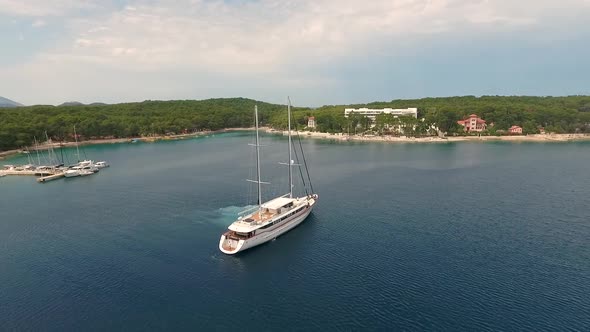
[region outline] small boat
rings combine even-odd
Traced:
[[[91,170],[83,169],[79,172],[79,176],[85,176],[92,175],[96,172],[89,171]]]
[[[64,176],[67,178],[80,176],[81,171],[81,167],[77,166],[73,167],[72,167],[64,172]]]
[[[110,167],[110,165],[105,161],[99,161],[94,164],[94,166],[100,169],[103,168]]]
[[[319,197],[313,191],[304,158],[305,169],[308,176],[310,191],[305,188],[306,196],[294,197],[293,192],[293,179],[292,168],[301,165],[295,163],[292,157],[290,100],[288,107],[288,123],[289,129],[288,133],[289,145],[288,152],[289,162],[281,164],[288,166],[289,188],[289,193],[262,203],[261,184],[269,184],[261,181],[260,160],[260,149],[258,129],[258,116],[257,107],[255,107],[256,151],[257,180],[247,180],[258,184],[258,205],[255,211],[249,210],[249,214],[240,217],[228,227],[228,231],[221,235],[219,246],[220,251],[226,254],[231,255],[275,239],[300,224],[311,212]]]
[[[81,166],[83,171],[87,171],[92,173],[96,173],[99,172],[99,168],[93,165],[84,165],[86,166]]]
[[[79,167],[83,170],[90,171],[94,173],[98,172],[100,168],[108,167],[109,166],[105,161],[101,161],[96,163],[92,160],[87,159],[80,161],[77,161],[79,162],[73,166],[78,167]],[[80,160],[80,153],[78,145],[76,129],[75,125],[74,128],[74,134],[76,145],[76,154],[78,158],[78,160]]]

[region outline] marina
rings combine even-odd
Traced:
[[[95,162],[87,160],[68,167],[63,165],[50,167],[46,166],[38,166],[38,167],[31,165],[18,166],[12,165],[4,165],[4,169],[0,171],[0,177],[11,176],[33,176],[37,177],[36,181],[39,183],[43,183],[63,178],[67,178],[92,175],[99,172],[100,169],[109,167],[109,165],[106,161]]]
[[[54,144],[45,132],[47,149],[41,153],[38,141],[34,138],[35,145],[31,149],[27,148],[22,150],[22,154],[26,156],[28,164],[15,165],[9,164],[3,165],[3,169],[0,169],[0,177],[4,177],[9,175],[16,176],[37,176],[37,183],[43,183],[63,178],[68,178],[84,176],[88,176],[99,172],[99,170],[110,166],[108,162],[104,161],[100,161],[96,162],[86,158],[86,154],[84,154],[85,159],[81,161],[80,149],[77,138],[76,129],[74,125],[73,131],[75,140],[75,156],[78,161],[68,166],[65,165],[67,156],[64,152],[61,145],[58,146],[60,154],[58,155],[54,148]],[[35,151],[34,155],[31,150]]]

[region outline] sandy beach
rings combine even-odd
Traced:
[[[328,139],[340,141],[382,142],[399,143],[442,143],[468,141],[478,142],[495,141],[522,142],[560,142],[581,141],[590,140],[590,134],[544,134],[522,135],[496,136],[454,136],[441,138],[439,137],[420,137],[390,136],[348,135],[339,133],[335,134],[316,132],[302,131],[297,133],[303,137],[322,139]],[[287,132],[275,131],[267,131],[270,133],[279,133],[287,136]]]
[[[443,143],[467,141],[477,142],[496,141],[521,142],[560,142],[583,141],[590,141],[590,134],[545,134],[523,135],[501,136],[455,136],[442,138],[436,137],[422,137],[388,136],[348,135],[339,133],[335,134],[317,132],[301,131],[292,133],[298,134],[302,137],[318,139],[327,139],[346,142],[347,141],[372,142],[405,143]],[[154,136],[129,138],[97,139],[81,141],[78,145],[112,144],[129,143],[133,141],[146,142],[153,142],[163,140],[177,140],[226,132],[254,130],[254,128],[229,128],[216,131],[204,131],[195,133],[165,136]],[[77,144],[74,142],[61,142],[63,143],[42,144],[37,148],[40,150],[46,150],[52,147],[57,148],[61,146],[72,147]],[[17,148],[18,150],[0,151],[0,160],[23,151]],[[286,131],[275,130],[267,127],[259,128],[266,133],[287,135]],[[35,151],[36,147],[29,147],[29,151]]]

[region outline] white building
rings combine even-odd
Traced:
[[[316,126],[315,118],[314,116],[310,116],[309,118],[308,116],[308,123],[307,127],[310,128],[315,128]]]
[[[417,119],[417,114],[418,110],[417,108],[397,109],[388,108],[380,109],[358,108],[360,109],[346,108],[344,114],[346,118],[352,113],[358,114],[369,118],[373,121],[375,121],[375,117],[380,114],[391,114],[395,116],[412,116]]]

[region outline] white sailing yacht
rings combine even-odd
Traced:
[[[290,99],[288,109],[288,117],[289,163],[281,163],[288,166],[289,173],[289,193],[275,198],[262,204],[261,184],[269,184],[261,181],[260,160],[260,150],[258,126],[258,111],[255,105],[256,150],[257,180],[247,180],[258,184],[258,206],[254,209],[243,212],[250,213],[240,217],[228,227],[228,231],[221,235],[219,246],[220,251],[226,254],[235,254],[274,239],[294,228],[302,222],[311,212],[319,197],[313,191],[305,196],[299,197],[293,197],[293,182],[292,167],[301,165],[295,164],[292,158]]]
[[[98,167],[94,166],[93,160],[86,160],[80,161],[80,153],[77,138],[76,127],[74,124],[74,136],[76,144],[76,155],[78,159],[78,163],[69,167],[64,173],[65,178],[81,176],[86,176],[91,175],[99,171]]]

